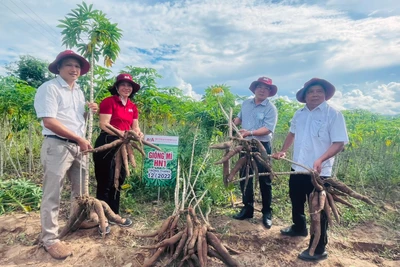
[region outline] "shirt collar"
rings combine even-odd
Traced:
[[[70,88],[69,86],[63,78],[59,75],[58,76],[57,74],[56,79],[59,83],[61,86],[62,87],[69,90]],[[75,81],[73,88],[71,89],[76,90],[80,89],[79,84],[76,82]]]
[[[114,95],[113,94],[113,98],[116,99],[114,100],[122,104],[122,102],[118,94]],[[127,99],[127,104],[130,103],[130,98]]]
[[[267,97],[265,100],[260,103],[260,105],[266,106],[268,104],[269,100]],[[255,100],[255,98],[253,98],[252,101],[254,105],[256,105]]]
[[[308,108],[306,104],[302,109],[302,111],[306,110],[310,112],[311,112],[318,109],[322,111],[326,110],[328,105],[326,101],[323,101],[322,103],[311,111]]]

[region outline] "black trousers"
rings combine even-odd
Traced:
[[[124,168],[122,165],[119,180],[119,186],[118,190],[115,189],[114,184],[115,163],[114,156],[119,146],[110,149],[102,152],[93,153],[93,157],[95,169],[95,174],[97,183],[96,198],[105,201],[110,207],[114,213],[119,214],[120,196],[120,192],[121,186],[124,182],[126,177],[126,173]],[[119,138],[119,137],[111,135],[102,131],[95,143],[95,147],[97,147],[110,143]]]
[[[269,176],[259,176],[259,182],[262,200],[262,207],[263,205],[262,212],[264,214],[272,212],[271,206],[272,198],[272,190],[271,181]],[[240,184],[242,195],[242,201],[245,206],[249,205],[253,206],[254,201],[253,178],[249,178],[248,184],[244,193],[245,180],[241,181]],[[271,146],[270,142],[261,142],[265,148],[268,154],[271,154]],[[262,165],[257,162],[258,173],[264,173],[268,171]],[[240,172],[240,177],[246,177],[246,167],[243,167]],[[251,167],[249,174],[253,174]]]
[[[314,190],[314,186],[312,184],[310,175],[298,174],[291,174],[289,181],[289,193],[292,205],[292,218],[293,224],[292,229],[295,231],[301,231],[307,228],[306,223],[305,208],[305,204],[309,197],[310,193]],[[326,215],[324,211],[322,211],[321,216],[321,234],[319,242],[316,248],[315,253],[319,254],[323,253],[328,242],[327,233],[328,225],[328,221]],[[311,246],[314,236],[312,234],[310,241],[310,246]]]

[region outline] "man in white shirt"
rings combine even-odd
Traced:
[[[286,156],[286,152],[294,142],[293,157],[293,161],[299,163],[315,170],[319,173],[321,178],[331,177],[332,172],[332,168],[334,161],[334,156],[342,150],[344,146],[348,141],[348,137],[345,122],[342,113],[329,106],[326,101],[330,99],[335,93],[335,87],[327,81],[322,79],[314,78],[305,83],[303,88],[298,91],[296,95],[298,101],[306,104],[303,108],[299,109],[294,115],[291,121],[290,129],[282,148],[280,152],[272,154],[274,158],[279,159]],[[287,236],[307,236],[308,234],[306,223],[306,217],[304,211],[304,205],[307,198],[314,188],[311,182],[311,176],[303,174],[291,174],[289,182],[289,193],[292,205],[292,215],[293,225],[287,228],[281,230],[281,234]],[[324,212],[321,213],[321,236],[313,257],[309,255],[309,248],[299,254],[299,258],[308,261],[315,261],[327,258],[327,254],[325,248],[328,241],[327,236],[327,230],[328,224],[326,216]],[[307,171],[303,168],[293,164],[292,171]],[[310,242],[310,247],[314,237],[312,234]]]
[[[65,174],[71,182],[71,200],[80,195],[89,193],[82,192],[85,188],[86,159],[81,152],[92,148],[89,142],[85,138],[85,120],[84,116],[85,110],[85,101],[83,93],[76,82],[80,75],[86,74],[90,68],[89,62],[79,55],[69,50],[60,53],[54,61],[49,66],[49,71],[59,76],[45,83],[39,87],[35,96],[34,105],[38,118],[42,119],[42,133],[45,137],[41,149],[41,160],[44,172],[43,193],[40,212],[42,229],[41,240],[45,249],[53,258],[62,259],[72,255],[72,250],[58,239],[58,217],[60,200]],[[89,103],[88,106],[93,112],[97,112],[98,107],[96,103]]]

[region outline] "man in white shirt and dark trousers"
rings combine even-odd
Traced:
[[[335,93],[335,87],[327,81],[322,79],[314,78],[305,83],[303,88],[298,91],[296,95],[298,101],[307,104],[295,113],[291,121],[290,129],[280,152],[272,154],[274,158],[279,159],[285,156],[288,149],[294,142],[293,157],[293,161],[313,169],[317,171],[322,179],[326,178],[331,176],[335,155],[343,150],[344,145],[349,142],[345,122],[342,113],[329,106],[326,101],[330,99]],[[292,217],[293,225],[287,228],[281,230],[281,234],[287,236],[307,236],[308,234],[304,209],[304,205],[314,187],[311,182],[311,176],[303,174],[291,174],[289,182],[289,193],[292,205]],[[319,242],[316,248],[314,256],[309,256],[309,249],[313,241],[314,235],[311,236],[309,248],[298,255],[300,259],[308,261],[317,261],[327,258],[327,253],[325,248],[328,241],[327,236],[327,231],[328,223],[326,215],[322,210],[321,219],[321,234]],[[306,171],[303,167],[292,164],[292,171]]]
[[[275,130],[277,119],[277,108],[266,98],[274,96],[277,92],[277,86],[273,85],[271,79],[266,77],[261,77],[256,81],[252,82],[249,89],[254,93],[254,98],[248,99],[243,102],[241,109],[238,115],[234,120],[234,125],[242,125],[241,134],[245,139],[258,139],[264,146],[268,154],[271,154],[271,145],[272,135]],[[272,227],[272,211],[271,207],[272,197],[272,189],[270,177],[260,175],[259,180],[262,202],[262,211],[263,215],[262,220],[264,226],[268,229]],[[254,201],[253,178],[250,178],[244,192],[245,180],[240,182],[242,194],[242,199],[244,206],[240,212],[232,218],[242,220],[253,217],[254,209]],[[263,165],[257,163],[259,173],[268,172]],[[246,176],[246,166],[240,172],[241,177]],[[249,174],[253,174],[252,169]]]
[[[38,88],[35,96],[34,105],[38,118],[42,119],[42,123],[44,139],[41,150],[41,162],[43,166],[43,193],[40,211],[41,223],[41,241],[46,251],[55,259],[64,259],[72,254],[72,250],[58,239],[58,232],[59,228],[58,221],[59,209],[64,179],[66,174],[71,182],[71,200],[82,194],[87,194],[85,186],[86,161],[81,152],[92,148],[90,143],[85,138],[85,99],[82,91],[77,83],[77,79],[88,72],[90,68],[89,62],[84,58],[70,50],[60,52],[57,57],[49,66],[49,71],[57,75],[57,77],[45,83]],[[97,103],[88,103],[88,107],[96,114],[98,107]]]

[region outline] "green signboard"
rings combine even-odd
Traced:
[[[145,152],[146,156],[144,160],[143,171],[143,177],[147,186],[155,186],[159,187],[166,186],[174,186],[177,174],[178,148],[179,137],[175,136],[168,136],[146,135],[145,140],[154,144],[161,148],[161,152],[151,147],[145,146]]]

